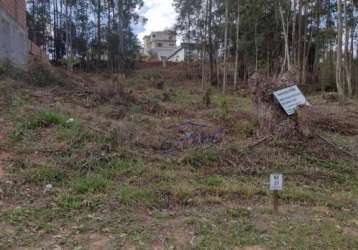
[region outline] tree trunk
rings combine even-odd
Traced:
[[[257,34],[257,27],[258,25],[257,20],[256,20],[254,28],[254,33],[255,49],[255,70],[257,73],[258,69],[258,49]]]
[[[353,91],[352,86],[352,82],[350,69],[349,62],[350,58],[349,45],[350,37],[349,32],[350,34],[348,22],[347,2],[347,0],[343,0],[344,6],[344,18],[345,34],[345,38],[344,61],[344,65],[347,87],[347,91],[348,97],[352,97]]]
[[[67,69],[70,70],[70,56],[69,49],[70,51],[69,40],[70,33],[69,28],[69,5],[68,0],[66,0],[65,3],[65,31],[66,35],[65,40],[65,46],[67,63]]]
[[[202,37],[202,75],[202,88],[204,91],[205,87],[205,83],[207,79],[206,75],[205,74],[205,66],[207,50],[207,39],[208,21],[208,1],[210,0],[206,0],[205,9],[205,18],[204,29]]]
[[[354,40],[356,24],[354,24],[351,29],[351,38],[350,49],[349,64],[351,76],[352,81],[353,83],[354,76],[353,74],[354,70],[353,72],[354,63],[353,65],[354,59]],[[358,93],[357,79],[355,76],[356,85],[355,88],[356,93]],[[353,18],[354,18],[354,14],[352,13]]]
[[[237,12],[236,29],[236,41],[235,58],[235,62],[234,79],[234,88],[237,89],[238,81],[238,72],[239,54],[239,41],[240,23],[240,0],[237,0]]]
[[[316,5],[316,21],[316,26],[315,39],[316,37],[315,48],[314,65],[313,70],[315,73],[315,74],[319,75],[319,61],[321,53],[321,44],[318,44],[319,36],[320,36],[321,10],[321,0],[317,0]]]
[[[99,63],[101,59],[101,0],[98,0],[97,3],[97,59]]]
[[[228,48],[228,37],[229,15],[229,7],[228,0],[225,0],[225,25],[224,50],[224,67],[223,86],[223,94],[225,94],[227,81],[227,66]]]
[[[299,11],[298,16],[299,14],[298,21],[298,39],[297,57],[297,64],[299,72],[299,82],[303,81],[302,80],[302,46],[303,36],[302,32],[303,28],[303,18],[302,14],[303,6],[302,0],[298,0],[299,6]]]
[[[340,98],[344,98],[344,89],[342,81],[342,34],[343,30],[342,19],[342,5],[341,0],[337,0],[337,50],[336,61],[337,59],[336,66],[336,81],[338,94]]]
[[[291,62],[289,50],[288,30],[288,21],[286,26],[285,21],[285,20],[283,11],[281,5],[279,6],[281,19],[282,24],[284,37],[285,49],[285,62],[283,63],[287,62],[287,69],[290,70],[291,68]],[[282,69],[283,69],[284,69],[284,65],[282,65]],[[255,33],[256,35],[256,30]],[[282,73],[284,72],[280,72]]]
[[[297,0],[293,0],[293,12],[292,29],[292,51],[293,63],[295,64],[297,62],[296,59],[296,30],[297,12],[296,13],[297,5]]]
[[[214,73],[214,53],[213,48],[212,29],[213,14],[212,11],[212,0],[209,0],[209,5],[208,12],[209,10],[208,21],[208,31],[209,53],[209,63],[210,65],[209,76],[211,83],[211,85],[216,86],[217,84],[216,77]]]

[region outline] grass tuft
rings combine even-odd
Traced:
[[[64,170],[56,167],[42,166],[41,167],[32,169],[26,170],[24,174],[26,183],[27,182],[32,183],[40,185],[51,183],[51,184],[64,182],[65,174]]]
[[[201,168],[206,166],[210,167],[216,165],[219,161],[219,156],[217,152],[213,150],[209,150],[197,149],[198,150],[191,151],[184,159],[184,163],[188,164],[195,168]]]
[[[29,120],[27,124],[27,128],[29,129],[44,128],[55,126],[66,126],[66,122],[68,119],[64,114],[58,113],[50,111],[41,111],[39,112],[34,114]]]
[[[89,176],[87,177],[81,177],[73,181],[72,180],[71,186],[74,192],[79,194],[94,193],[100,193],[105,191],[110,185],[110,181],[100,176]]]
[[[118,196],[119,196],[119,201],[126,206],[131,206],[139,204],[148,205],[146,206],[155,205],[155,193],[150,189],[137,187],[128,185],[123,185],[120,189]]]

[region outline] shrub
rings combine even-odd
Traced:
[[[29,70],[28,73],[27,77],[30,84],[39,87],[44,87],[58,85],[63,85],[63,79],[61,79],[60,75],[57,73],[52,72],[49,66],[40,64],[35,64],[37,65],[32,65]]]
[[[7,65],[4,63],[0,63],[0,76],[4,74],[8,71]]]

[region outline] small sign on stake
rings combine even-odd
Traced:
[[[270,179],[270,190],[273,191],[279,191],[283,190],[283,176],[284,175],[280,174],[274,173],[276,174],[271,174]]]
[[[278,204],[279,196],[278,192],[283,190],[283,175],[281,174],[271,174],[270,177],[270,190],[273,191],[273,207],[274,213],[278,214],[278,210],[279,202]]]

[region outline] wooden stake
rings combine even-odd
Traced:
[[[273,193],[273,210],[275,214],[278,214],[279,210],[279,197],[278,190],[274,190]]]

